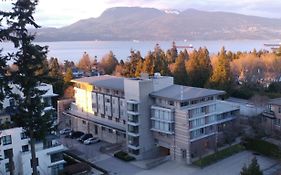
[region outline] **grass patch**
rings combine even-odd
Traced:
[[[233,155],[240,152],[244,150],[244,147],[242,145],[238,144],[234,145],[219,151],[215,153],[202,158],[192,163],[200,167],[204,167],[214,163],[218,161]]]
[[[281,159],[281,149],[276,145],[263,140],[248,138],[247,137],[244,141],[244,145],[246,149],[254,151],[264,155],[267,156],[279,159]]]
[[[122,160],[127,162],[130,161],[135,160],[135,158],[131,156],[127,153],[123,151],[120,151],[116,153],[115,152],[114,157],[115,157]]]

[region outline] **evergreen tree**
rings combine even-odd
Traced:
[[[212,68],[208,50],[205,48],[199,48],[198,53],[195,49],[193,52],[189,57],[189,58],[186,65],[187,72],[189,76],[189,83],[191,86],[200,87],[204,87],[208,80],[209,80],[212,70]]]
[[[240,175],[263,175],[263,173],[260,169],[260,167],[257,161],[256,157],[254,157],[251,162],[251,164],[247,167],[245,164],[240,173]]]
[[[73,73],[71,68],[68,68],[64,76],[64,83],[67,85],[69,85],[70,82],[73,78]]]
[[[174,80],[176,84],[185,85],[189,84],[188,83],[188,78],[185,66],[185,57],[183,53],[184,52],[180,52],[180,53],[177,59],[176,60],[173,70],[172,75],[173,73]]]
[[[218,59],[216,65],[214,65],[213,72],[211,77],[209,81],[209,86],[213,88],[225,90],[227,90],[227,91],[231,89],[232,81],[232,75],[230,69],[230,61],[226,54],[225,48],[223,47],[220,52],[218,56]]]
[[[33,13],[35,12],[35,8],[38,3],[38,0],[17,0],[13,5],[11,12],[0,12],[0,19],[4,18],[7,23],[6,28],[2,28],[0,32],[2,36],[4,35],[6,40],[11,41],[18,50],[12,57],[12,60],[18,68],[16,71],[12,72],[10,78],[9,76],[10,83],[17,86],[22,95],[12,94],[16,101],[19,109],[16,111],[16,115],[13,119],[17,126],[22,127],[30,138],[31,152],[31,164],[34,175],[38,175],[35,147],[35,139],[43,139],[45,134],[52,128],[52,122],[47,112],[43,112],[44,108],[41,96],[46,92],[38,89],[46,77],[47,72],[44,72],[44,62],[46,58],[47,47],[42,47],[33,43],[35,36],[30,34],[27,29],[27,26],[40,27],[34,22]]]
[[[153,59],[154,59],[151,51],[150,50],[145,58],[145,60],[143,64],[143,72],[150,74],[148,75],[152,75],[154,74],[154,70]]]
[[[60,66],[57,58],[55,58],[51,57],[49,61],[49,75],[48,73],[49,78],[48,83],[52,84],[54,92],[59,95],[60,98],[63,94],[64,90],[64,83],[62,74]]]
[[[139,60],[137,66],[136,65],[135,77],[140,77],[141,74],[143,69],[143,61],[141,60]]]

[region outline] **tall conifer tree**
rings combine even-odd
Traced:
[[[48,132],[52,125],[52,122],[48,113],[44,112],[44,105],[42,101],[42,95],[46,92],[39,89],[38,88],[46,78],[47,72],[45,72],[44,63],[46,59],[47,47],[42,47],[33,43],[35,36],[30,34],[27,28],[31,26],[36,28],[40,27],[35,22],[33,16],[38,0],[19,0],[14,3],[11,12],[6,12],[0,11],[0,19],[3,18],[7,21],[7,27],[1,29],[1,36],[4,36],[5,40],[12,41],[18,50],[15,54],[11,56],[13,62],[18,68],[17,70],[13,71],[9,77],[10,83],[14,85],[22,94],[20,97],[18,94],[12,94],[16,100],[18,107],[16,115],[13,119],[17,126],[22,127],[30,138],[31,152],[31,164],[34,175],[38,175],[35,147],[35,140],[44,138],[44,135]]]

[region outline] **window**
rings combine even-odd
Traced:
[[[112,129],[108,129],[109,134],[110,133],[113,133]]]
[[[181,102],[180,105],[181,107],[188,106],[189,105],[189,101],[185,101],[187,102]]]
[[[50,155],[51,161],[52,163],[55,162],[63,160],[63,156],[62,152],[58,152],[60,153],[55,153]]]
[[[2,137],[3,141],[3,145],[5,145],[12,144],[12,140],[11,135],[6,135],[8,136],[4,136]]]
[[[129,110],[127,111],[138,112],[138,104],[130,103],[129,102],[127,107],[129,107],[127,109]]]
[[[120,122],[120,118],[115,118],[115,121],[119,123]]]
[[[102,126],[101,128],[104,132],[105,129],[106,128]]]
[[[126,120],[123,120],[123,124],[125,125],[126,124]]]
[[[85,126],[86,122],[85,119],[84,121],[83,119],[82,122]]]
[[[278,110],[279,113],[281,113],[281,107],[279,107]]]
[[[169,101],[169,103],[168,101],[169,105],[174,106],[174,101]]]
[[[187,153],[186,149],[181,149],[182,157],[182,159],[186,159],[186,155]]]
[[[107,103],[110,103],[110,99],[108,97],[106,100]]]
[[[23,139],[27,139],[28,138],[25,132],[23,132],[22,131],[21,136],[22,141]]]
[[[13,157],[13,149],[6,149],[8,150],[4,150],[4,159],[8,159],[10,156]]]
[[[108,119],[111,120],[112,120],[112,116],[108,116]]]
[[[22,152],[26,152],[30,150],[29,149],[28,145],[23,145],[22,148]]]
[[[8,172],[10,171],[9,164],[10,163],[6,163],[5,166],[5,171]]]

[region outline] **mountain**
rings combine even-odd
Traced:
[[[250,16],[225,12],[215,12],[201,11],[193,9],[188,9],[184,11],[170,10],[160,10],[152,8],[128,7],[116,7],[105,10],[99,18],[92,18],[80,20],[73,24],[60,28],[44,28],[37,30],[37,40],[42,41],[65,41],[98,40],[186,40],[208,40],[231,39],[280,39],[281,35],[281,19],[266,18],[254,16]]]

